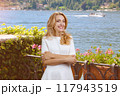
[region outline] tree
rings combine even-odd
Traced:
[[[117,8],[116,5],[117,4],[111,3],[109,8],[111,9],[116,8]]]
[[[96,11],[99,7],[97,6],[93,6],[92,9]]]
[[[77,3],[79,2],[76,2],[73,7],[73,9],[78,10],[80,9],[80,4]]]
[[[47,1],[46,0],[42,0],[41,2],[43,5],[47,4]]]
[[[118,8],[116,9],[120,8],[120,0],[0,0],[0,5],[6,5],[8,6],[19,5],[17,4],[21,5],[25,2],[30,5],[29,8],[36,9],[37,5],[35,5],[40,3],[44,5],[47,4],[49,7],[50,9],[50,7],[56,9],[56,8],[59,9],[59,7],[64,6],[66,10],[67,9],[70,9],[79,10],[80,8],[84,10],[94,9],[95,10],[99,8],[100,6],[106,4],[104,3],[110,4],[110,8]]]
[[[88,9],[86,7],[86,5],[87,5],[85,1],[83,3],[82,1],[81,8],[84,10]]]
[[[37,6],[35,1],[33,3],[32,1],[32,5],[31,3],[33,9],[37,9]]]
[[[118,2],[115,4],[117,9],[119,9],[120,7],[119,6],[119,2]]]

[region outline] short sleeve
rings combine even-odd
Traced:
[[[71,42],[70,47],[70,51],[69,55],[76,55],[74,43],[74,42],[72,37],[70,44]]]
[[[42,39],[42,50],[41,50],[43,54],[45,51],[49,51],[48,48],[45,38],[44,36]]]

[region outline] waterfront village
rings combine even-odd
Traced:
[[[29,7],[30,5],[30,3],[28,3],[24,2],[23,5],[7,6],[3,5],[5,6],[0,6],[0,10],[32,10],[34,9],[29,9],[28,5]],[[117,11],[117,9],[116,8],[110,9],[109,8],[109,3],[104,3],[104,5],[101,5],[99,10],[98,8],[96,11]],[[36,3],[36,10],[52,10],[48,8],[50,6],[48,4],[44,4]],[[77,11],[81,11],[83,10],[79,10]],[[88,9],[87,11],[89,11]],[[64,10],[64,9],[63,8],[63,10]]]
[[[30,6],[30,3],[28,3],[24,2],[23,5],[19,5],[11,6],[0,6],[0,10],[24,10],[24,9],[28,10],[28,6]],[[48,6],[46,3],[45,5],[37,3],[36,5],[36,9],[45,10]]]

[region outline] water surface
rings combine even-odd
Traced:
[[[81,52],[85,52],[86,50],[91,48],[91,46],[97,46],[97,47],[101,46],[103,50],[105,50],[110,47],[109,44],[112,44],[112,47],[111,47],[116,53],[120,48],[120,11],[112,12],[102,12],[107,16],[103,17],[88,17],[88,16],[92,11],[62,11],[67,17],[69,22],[68,24],[67,31],[72,34],[73,38],[74,38],[75,46],[76,48],[80,48]],[[4,10],[6,11],[0,11],[0,24],[5,23],[6,23],[7,26],[14,25],[25,25],[27,29],[33,26],[38,26],[39,28],[44,27],[46,27],[47,21],[49,17],[54,11],[31,11],[17,10],[13,11],[9,10]]]

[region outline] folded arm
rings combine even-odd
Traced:
[[[74,55],[65,55],[53,54],[50,52],[45,52],[43,55],[42,59],[45,66],[46,65],[52,65],[65,64],[74,64],[76,61],[76,59]]]
[[[53,59],[62,59],[72,57],[76,56],[74,55],[66,55],[54,54],[48,51],[47,51],[43,54],[43,58],[44,60]]]
[[[43,37],[42,42],[42,53],[44,53],[42,57],[43,64],[47,65],[51,65],[66,64],[72,64],[76,63],[77,60],[76,59],[75,55],[64,55],[54,54],[50,52],[49,53],[49,49],[48,46],[46,42],[48,42],[45,40],[47,39]],[[73,39],[71,39],[70,52],[70,54],[75,54],[74,45]]]

